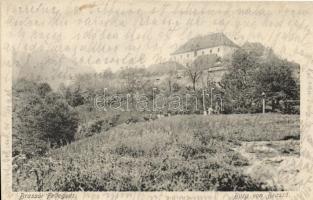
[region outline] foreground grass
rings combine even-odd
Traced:
[[[174,191],[195,190],[199,191],[214,190],[230,191],[237,190],[275,190],[275,187],[268,187],[264,184],[242,174],[239,168],[248,164],[246,159],[232,149],[235,145],[240,145],[240,141],[267,141],[293,139],[300,139],[299,115],[291,115],[267,114],[265,115],[231,115],[203,116],[195,115],[170,117],[148,122],[141,122],[129,125],[125,124],[117,126],[106,132],[76,142],[56,150],[51,151],[49,155],[54,161],[52,172],[45,176],[43,190],[68,191],[159,191],[163,190]],[[26,190],[36,190],[34,184],[28,184]],[[36,182],[30,178],[26,182]]]

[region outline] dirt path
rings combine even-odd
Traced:
[[[299,176],[299,171],[297,163],[301,160],[297,152],[297,143],[293,143],[289,141],[258,141],[256,142],[242,142],[241,146],[235,148],[234,150],[238,152],[243,156],[248,159],[249,165],[243,167],[243,172],[252,177],[258,180],[266,183],[272,186],[276,186],[278,190],[298,190],[300,185],[299,184],[300,181]]]

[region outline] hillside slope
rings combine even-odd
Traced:
[[[243,172],[244,167],[250,165],[249,160],[243,155],[236,151],[243,141],[273,141],[286,140],[292,138],[296,140],[300,137],[299,120],[299,115],[294,115],[265,114],[267,115],[230,115],[202,116],[196,115],[162,118],[158,120],[127,125],[123,124],[93,137],[87,138],[50,152],[49,157],[54,161],[55,169],[46,179],[52,180],[46,183],[56,191],[76,191],[80,190],[89,191],[175,191],[194,190],[198,191],[217,190],[221,191],[246,190],[270,190],[285,189],[252,178]],[[36,179],[32,181],[28,180],[27,188],[32,186],[29,182],[34,183]]]

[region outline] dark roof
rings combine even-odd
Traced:
[[[226,36],[222,33],[215,33],[204,36],[198,36],[191,39],[181,46],[173,53],[172,54],[186,53],[187,52],[194,51],[195,49],[199,50],[200,49],[210,48],[223,45],[225,46],[238,47],[238,45],[237,45]]]

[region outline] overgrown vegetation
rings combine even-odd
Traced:
[[[294,107],[288,106],[288,100],[299,100],[300,96],[300,91],[299,80],[293,75],[300,67],[298,64],[278,58],[271,49],[267,49],[259,43],[246,43],[242,49],[238,49],[233,55],[229,73],[226,73],[222,79],[220,84],[225,102],[225,111],[229,113],[249,113],[261,112],[262,105],[261,101],[263,92],[265,92],[267,104],[269,104],[271,112],[294,113],[300,114],[299,106],[297,111]]]
[[[268,115],[225,115],[208,117],[196,115],[188,116],[178,116],[147,122],[141,122],[134,124],[124,124],[92,137],[84,139],[49,152],[48,156],[53,164],[53,169],[41,180],[44,184],[41,190],[74,191],[159,191],[164,190],[173,191],[196,190],[200,191],[211,190],[276,190],[276,188],[269,187],[265,184],[246,176],[242,172],[240,168],[247,165],[247,160],[232,149],[242,141],[265,141],[282,140],[290,136],[299,137],[299,117],[291,115],[268,114]],[[23,190],[36,190],[36,176],[26,177],[27,171],[23,171],[25,179],[19,181],[19,188],[23,185]]]
[[[20,154],[24,154],[29,158],[40,155],[44,155],[49,148],[55,148],[69,143],[73,141],[78,125],[78,114],[65,100],[60,94],[52,92],[50,87],[46,83],[40,84],[25,80],[19,80],[13,88],[13,156],[16,156]]]
[[[298,64],[280,59],[270,50],[257,43],[248,43],[233,54],[232,58],[222,59],[216,56],[200,56],[186,68],[174,62],[167,62],[163,64],[166,68],[161,71],[162,64],[155,65],[151,69],[126,67],[114,73],[109,69],[99,73],[77,75],[71,85],[51,89],[48,83],[19,79],[13,85],[13,190],[31,190],[42,191],[52,190],[63,191],[124,191],[129,190],[133,191],[234,190],[277,190],[243,174],[242,167],[249,164],[246,158],[233,149],[244,141],[299,140],[299,115],[282,115],[286,114],[299,114],[299,81],[294,76],[294,70],[299,68]],[[200,88],[198,83],[207,69],[213,66],[222,66],[230,69],[217,84],[208,79]],[[107,106],[127,105],[127,110],[96,108],[94,103],[97,96],[106,97]],[[230,115],[199,116],[210,106],[222,105],[223,100],[223,113]],[[187,105],[180,110],[169,106],[173,96],[180,96]],[[266,93],[267,110],[273,113],[265,115],[249,114],[261,112],[262,92]],[[277,146],[278,151],[286,154],[291,152],[296,155],[298,150],[291,149],[286,146]],[[141,94],[145,96],[146,108],[138,110],[138,98]],[[162,100],[155,110],[151,110],[156,94]],[[157,120],[164,115],[172,117]],[[245,113],[242,115],[234,115],[234,113]],[[299,143],[292,143],[296,148]],[[190,99],[185,99],[187,93]]]

